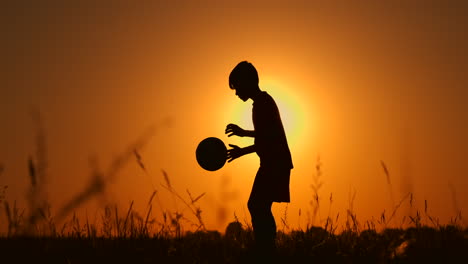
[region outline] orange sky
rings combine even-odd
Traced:
[[[248,60],[256,66],[260,77],[260,87],[273,95],[280,107],[295,166],[291,176],[291,202],[288,208],[288,219],[292,227],[305,226],[313,194],[311,187],[318,155],[322,161],[321,221],[329,214],[329,195],[333,192],[332,215],[345,214],[351,192],[356,192],[353,208],[361,220],[381,217],[382,210],[391,211],[392,198],[380,161],[384,161],[390,172],[393,197],[395,204],[409,192],[414,193],[415,203],[422,210],[427,199],[429,213],[446,222],[459,210],[468,211],[467,179],[468,135],[468,116],[466,112],[468,59],[467,7],[447,1],[436,4],[426,1],[422,4],[413,3],[371,4],[360,1],[359,5],[288,2],[288,7],[267,1],[233,3],[210,1],[192,3],[162,1],[147,5],[118,4],[79,4],[12,6],[2,9],[2,81],[0,97],[0,163],[5,168],[0,175],[0,185],[9,185],[5,198],[23,204],[29,183],[27,164],[28,156],[35,153],[35,127],[30,115],[31,108],[39,108],[43,119],[47,145],[47,193],[53,209],[57,210],[83,188],[91,178],[89,157],[95,157],[103,170],[109,167],[112,160],[152,124],[156,127],[154,137],[139,151],[148,171],[146,176],[133,158],[107,187],[104,200],[117,203],[124,212],[133,199],[136,207],[143,210],[152,192],[151,181],[159,191],[161,201],[167,210],[184,210],[183,204],[174,200],[159,184],[164,183],[161,169],[167,172],[174,187],[184,196],[187,188],[194,196],[206,192],[200,203],[207,228],[222,230],[235,214],[241,219],[250,219],[246,204],[259,161],[257,155],[242,158],[216,172],[203,171],[195,161],[195,149],[199,141],[208,136],[216,136],[228,143],[244,146],[253,142],[249,139],[229,138],[224,135],[225,126],[231,122],[252,129],[250,117],[251,101],[243,103],[228,86],[228,74],[239,61]],[[89,212],[100,205],[101,198],[95,197],[76,210]],[[274,211],[279,228],[286,204],[274,204]],[[410,212],[402,207],[401,216]],[[162,217],[157,210],[154,217]]]

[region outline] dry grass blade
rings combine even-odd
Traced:
[[[31,184],[33,187],[36,186],[37,183],[36,172],[35,166],[33,161],[31,157],[29,157],[28,160],[28,164],[29,174],[31,182]]]
[[[399,208],[402,204],[408,197],[412,198],[412,193],[407,193],[409,194],[406,194],[394,208],[390,217],[387,222],[388,223],[392,220],[396,213]]]
[[[2,204],[5,199],[6,195],[5,195],[7,188],[8,190],[8,185],[6,185],[2,187],[0,193],[0,204]]]
[[[115,158],[108,169],[107,174],[105,172],[106,180],[110,181],[114,179],[118,173],[123,167],[131,158],[134,154],[134,150],[143,148],[154,134],[154,130],[156,129],[152,126],[146,130],[138,139],[128,146],[126,150]]]
[[[82,204],[90,199],[95,195],[100,193],[104,190],[105,184],[104,180],[101,178],[103,177],[96,173],[90,183],[85,190],[78,194],[62,207],[59,211],[57,215],[57,219],[60,220],[66,217],[69,213]]]
[[[170,180],[166,171],[164,170],[162,170],[163,176],[166,183],[168,189],[172,190],[172,186]]]
[[[152,202],[152,201],[157,193],[157,191],[153,191],[152,196],[151,194],[150,198],[148,202],[148,206],[150,206]]]
[[[129,207],[124,223],[123,227],[124,229],[123,234],[125,235],[127,230],[127,226],[128,220],[131,214],[134,202],[133,199]]]
[[[285,208],[285,210],[283,216],[282,218],[281,216],[281,220],[283,224],[283,232],[285,232],[285,229],[289,230],[290,228],[288,222],[287,216],[288,214],[287,215],[288,209],[288,203]]]
[[[47,198],[46,186],[47,174],[47,147],[43,121],[39,109],[31,109],[31,116],[35,129],[35,137],[36,151],[35,156],[28,157],[28,167],[31,185],[27,194],[28,210],[28,216],[25,225],[22,227],[27,235],[35,235],[37,232],[37,224],[46,219],[44,211],[45,212],[49,205]]]
[[[455,213],[455,214],[459,215],[458,214],[461,210],[460,211],[457,197],[456,190],[453,184],[449,182],[449,188],[451,193],[451,197],[453,209]]]
[[[348,194],[348,197],[349,209],[352,213],[353,209],[354,201],[355,200],[357,191],[355,189],[351,189],[350,187],[350,190]]]
[[[386,176],[387,182],[390,186],[391,185],[390,176],[388,169],[385,163],[381,160],[380,162]]]
[[[319,219],[320,222],[320,204],[319,191],[323,185],[323,181],[321,181],[322,171],[322,163],[320,157],[321,156],[317,156],[317,163],[315,167],[316,170],[314,175],[313,176],[311,187],[313,191],[313,198],[310,202],[313,208],[312,219],[312,225],[313,225],[318,213]]]
[[[154,128],[153,126],[148,129],[136,140],[128,146],[126,150],[115,158],[108,169],[107,173],[103,174],[98,170],[96,166],[92,166],[93,168],[93,176],[91,182],[85,190],[78,194],[68,202],[59,210],[58,217],[59,220],[62,219],[66,216],[73,210],[81,205],[93,197],[103,192],[105,188],[106,183],[114,180],[117,174],[130,159],[134,154],[134,150],[142,148],[149,140],[154,134]]]
[[[88,216],[86,212],[86,224],[87,234],[88,238],[91,238],[91,232],[89,224]]]
[[[6,200],[4,203],[5,212],[7,217],[8,225],[9,226],[11,226],[12,220],[10,207],[8,202]]]
[[[186,190],[187,194],[188,194],[190,199],[192,202],[193,204],[193,198],[189,190],[187,188]]]
[[[142,158],[141,156],[136,149],[134,149],[134,153],[138,164],[142,169],[142,170],[146,172],[146,168],[143,162],[142,163]]]
[[[147,234],[148,232],[148,227],[147,227],[150,215],[151,215],[152,209],[152,205],[150,205],[149,209],[146,216],[144,226],[144,234]]]
[[[198,200],[204,196],[204,193],[199,196],[195,199],[192,199],[192,197],[189,191],[187,189],[187,192],[192,202],[190,203],[189,203],[174,190],[170,184],[169,178],[167,174],[164,170],[162,170],[167,186],[161,184],[163,188],[164,188],[170,192],[174,197],[179,199],[181,201],[186,205],[186,207],[190,209],[193,215],[195,215],[199,223],[198,227],[199,229],[201,228],[206,229],[206,228],[202,220],[201,213],[202,212],[194,203]],[[177,211],[176,214],[177,216]]]
[[[393,192],[393,188],[391,183],[390,174],[388,168],[385,163],[381,160],[381,165],[383,170],[386,177],[387,184],[389,189],[390,199],[391,199],[392,207],[396,206],[395,205],[395,201]]]
[[[192,203],[194,203],[201,199],[206,193],[203,193],[199,195],[199,196],[192,200]]]
[[[120,220],[118,216],[118,213],[117,206],[114,207],[115,217],[115,222],[116,226],[117,234],[120,238],[121,235],[120,228]]]
[[[203,193],[198,196],[194,199],[188,189],[185,191],[188,193],[190,200],[191,198],[191,203],[193,204],[195,203],[205,195],[205,193]]]

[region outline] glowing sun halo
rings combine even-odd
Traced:
[[[306,105],[302,102],[300,100],[298,95],[293,94],[293,91],[275,81],[267,81],[269,80],[260,83],[260,88],[270,94],[274,99],[279,109],[284,128],[287,136],[290,148],[297,150],[301,146],[306,138],[307,128],[306,111],[304,110]],[[252,124],[251,107],[243,103],[238,103],[235,107],[231,119],[243,128],[250,129],[254,126]]]

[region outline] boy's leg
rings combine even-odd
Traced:
[[[248,208],[251,215],[253,231],[254,233],[255,241],[260,250],[271,251],[275,250],[276,225],[274,217],[271,211],[272,202],[261,199],[257,199],[251,196],[248,202]]]

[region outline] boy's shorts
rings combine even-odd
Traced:
[[[274,202],[290,202],[290,193],[289,189],[290,177],[291,168],[271,167],[263,167],[261,166],[258,171],[255,178],[249,200],[251,199],[256,200],[262,200]]]

